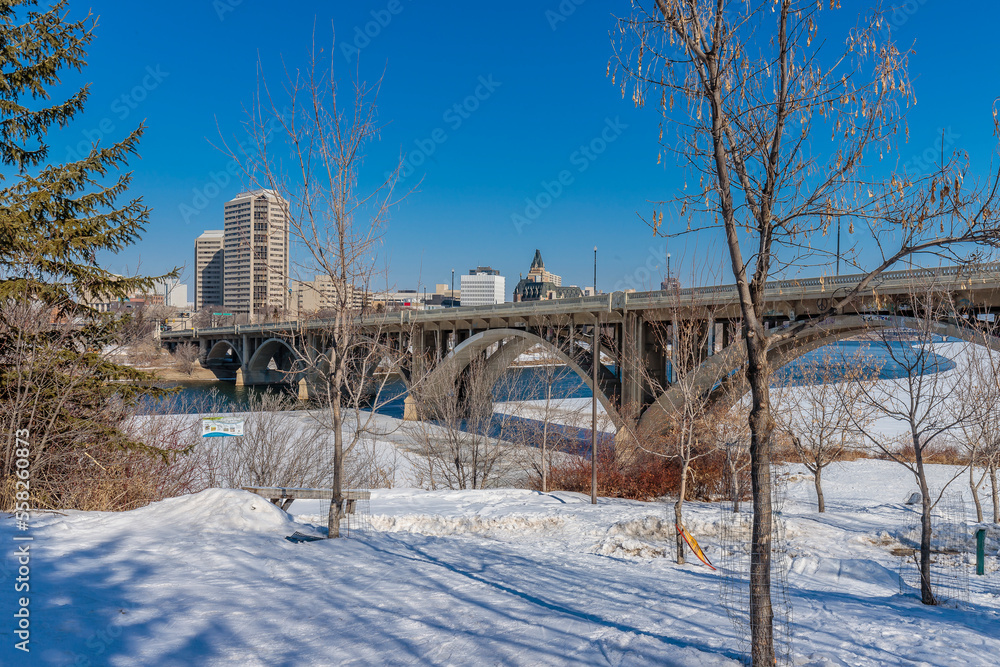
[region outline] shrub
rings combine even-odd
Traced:
[[[646,452],[640,451],[626,461],[618,459],[613,449],[607,448],[598,452],[597,466],[598,480],[597,491],[600,496],[648,501],[670,495],[676,495],[680,485],[680,466],[676,461]],[[686,500],[714,501],[730,497],[730,482],[724,452],[716,450],[697,459],[692,463]],[[566,463],[553,466],[550,472],[550,489],[571,491],[590,494],[591,484],[591,463],[589,459],[578,458]],[[749,488],[749,483],[741,483],[744,496]]]

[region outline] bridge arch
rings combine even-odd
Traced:
[[[401,362],[383,340],[368,335],[354,335],[348,349],[347,371],[348,379],[344,387],[346,400],[358,399],[363,402],[376,400],[391,374],[398,373],[409,390],[409,367]],[[329,387],[333,379],[333,356],[337,349],[330,341],[322,341],[307,352],[311,361],[306,372],[306,377],[309,387],[310,397],[326,400],[329,396]]]
[[[499,348],[485,359],[485,372],[494,382],[523,353],[537,345],[559,360],[579,376],[594,393],[609,415],[617,416],[616,398],[620,390],[618,378],[601,363],[598,375],[598,384],[596,391],[593,384],[590,361],[592,353],[584,348],[567,349],[555,344],[536,334],[523,329],[506,328],[482,331],[463,341],[447,354],[435,368],[420,382],[425,389],[433,390],[438,387],[453,385],[476,358],[487,353],[492,346],[499,344]],[[575,339],[576,343],[587,342]]]
[[[289,383],[298,381],[303,375],[307,366],[303,357],[287,340],[280,338],[270,338],[258,346],[246,366],[248,376],[252,377],[256,383]],[[273,359],[275,368],[270,367]]]
[[[1000,338],[985,336],[967,327],[949,323],[912,317],[873,315],[843,315],[829,318],[819,324],[806,326],[802,331],[769,347],[768,358],[771,367],[776,370],[812,351],[866,331],[883,328],[906,328],[919,330],[978,344],[985,344],[992,349],[1000,352]],[[728,408],[733,406],[750,389],[744,374],[740,372],[747,363],[745,344],[741,339],[704,362],[696,372],[694,383],[695,391],[712,392],[715,405]],[[667,389],[640,417],[639,428],[653,428],[666,415],[676,410],[684,400],[679,389]],[[769,331],[769,336],[780,336],[782,329]]]
[[[239,349],[231,342],[227,340],[220,340],[213,345],[206,356],[208,362],[215,360],[223,362],[228,361],[233,361],[238,362],[241,367],[244,363]]]

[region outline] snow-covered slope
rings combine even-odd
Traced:
[[[120,514],[70,512],[35,516],[31,579],[32,651],[28,659],[12,650],[11,622],[0,623],[0,663],[59,665],[318,665],[344,664],[539,665],[737,665],[742,642],[720,602],[720,574],[697,563],[673,564],[673,527],[664,504],[602,499],[596,507],[580,494],[510,490],[457,492],[404,490],[374,491],[371,505],[373,531],[348,539],[293,544],[283,538],[296,530],[318,531],[292,520],[260,498],[242,491],[212,490]],[[1000,581],[995,554],[985,583],[978,581],[968,604],[923,607],[910,588],[899,594],[899,558],[889,553],[917,520],[913,510],[902,503],[914,486],[899,466],[876,460],[832,466],[825,475],[828,513],[813,511],[812,482],[801,470],[789,469],[784,505],[793,661],[798,665],[995,665],[1000,651]],[[720,538],[724,509],[714,504],[690,503],[687,524],[713,560],[724,563]],[[319,519],[316,503],[300,502],[291,507],[298,520]],[[932,465],[932,483],[942,485],[950,470]],[[1,596],[0,616],[9,620],[13,594]],[[0,538],[12,545],[13,524],[4,520]],[[3,572],[8,592],[15,572],[8,557]]]

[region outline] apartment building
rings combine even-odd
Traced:
[[[289,310],[288,282],[289,272],[289,237],[288,204],[281,196],[270,190],[256,190],[241,193],[225,204],[223,249],[224,255],[223,303],[227,311],[240,315],[247,315],[252,322],[272,312]]]
[[[194,306],[197,311],[207,305],[216,306],[223,306],[224,256],[223,250],[224,230],[207,230],[195,240],[195,262],[194,289],[195,295]]]

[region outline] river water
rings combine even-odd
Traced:
[[[864,377],[877,375],[882,379],[895,379],[905,376],[906,371],[893,357],[883,344],[855,341],[844,341],[810,352],[776,372],[776,383],[799,385],[838,380],[844,376],[846,369],[860,369]],[[252,396],[258,393],[289,391],[281,386],[257,387],[237,386],[224,381],[193,381],[166,382],[160,386],[179,388],[161,405],[150,404],[149,411],[162,412],[204,413],[220,410],[237,412],[245,409]],[[494,387],[494,399],[499,402],[545,399],[547,385],[552,384],[552,398],[590,398],[591,392],[579,377],[565,367],[526,366],[510,368]],[[386,386],[383,397],[388,399],[379,411],[390,416],[402,418],[405,387],[401,380]],[[941,372],[955,367],[955,362],[940,355],[930,355],[924,367],[924,372]],[[895,357],[901,359],[911,345],[904,341],[893,341]]]

